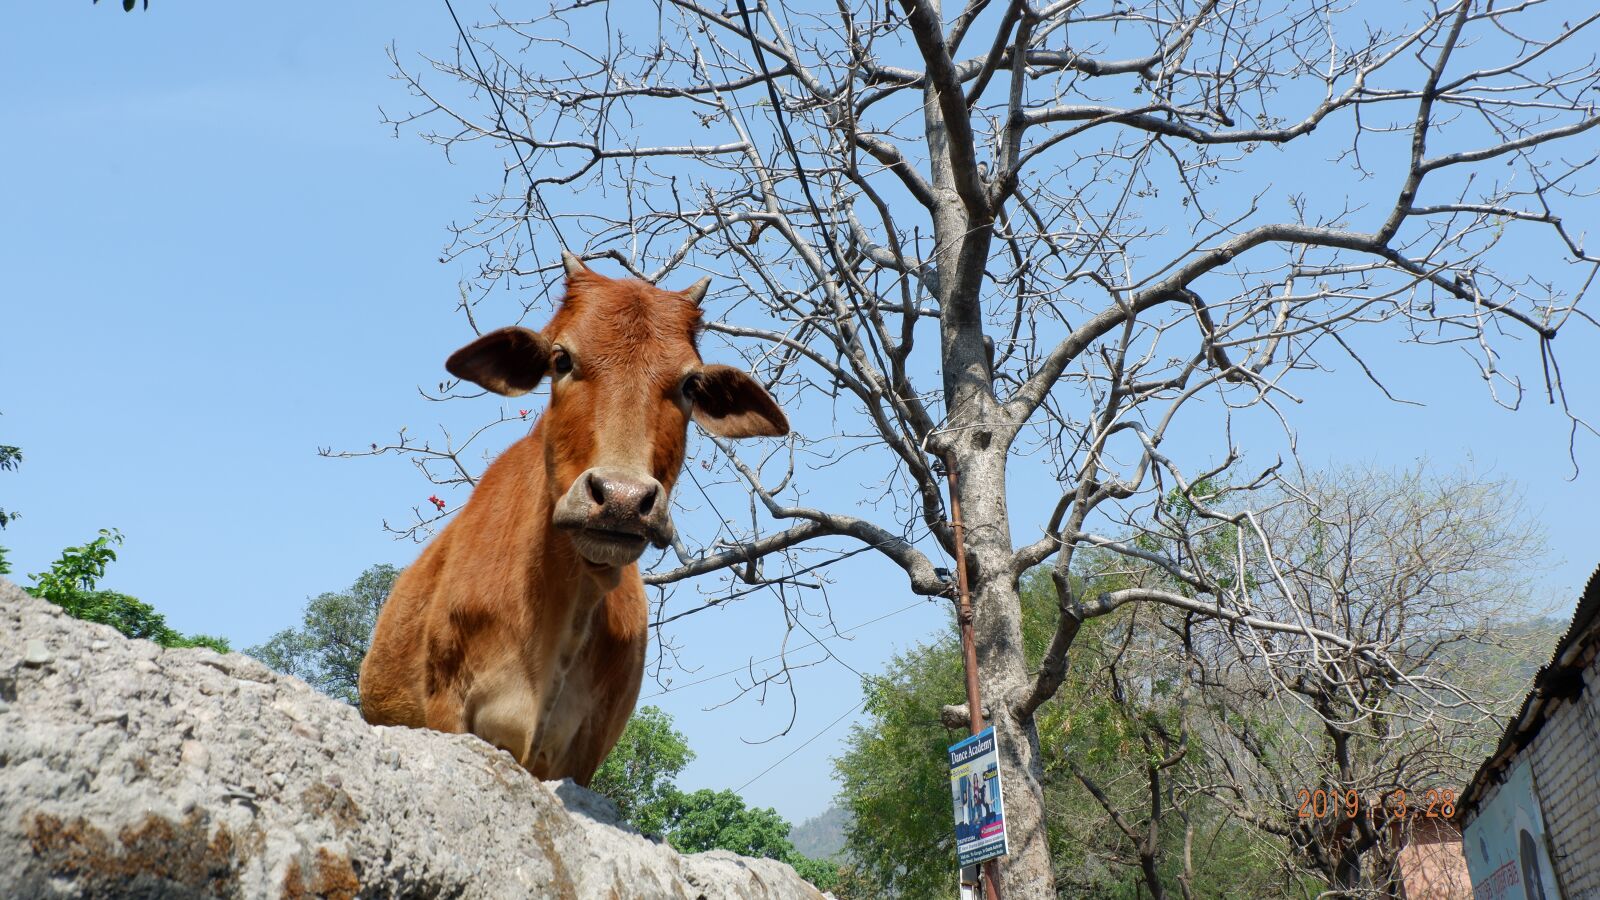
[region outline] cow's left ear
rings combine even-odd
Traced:
[[[499,329],[486,334],[452,354],[444,366],[455,377],[473,382],[486,389],[505,396],[519,396],[533,390],[544,376],[550,363],[551,344],[543,335],[525,328],[513,326]]]
[[[714,435],[730,438],[763,437],[780,437],[788,434],[789,426],[785,415],[765,389],[746,373],[727,365],[707,365],[690,377],[685,391],[692,404],[692,417],[704,430]]]

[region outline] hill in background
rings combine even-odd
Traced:
[[[817,815],[794,827],[790,834],[790,841],[800,853],[813,859],[836,861],[841,861],[844,853],[846,833],[851,823],[851,817],[849,811],[835,803]]]

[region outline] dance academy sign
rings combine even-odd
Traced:
[[[950,747],[949,751],[951,784],[959,865],[964,867],[1007,854],[1007,844],[995,731],[991,727]]]

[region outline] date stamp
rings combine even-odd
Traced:
[[[1414,817],[1427,818],[1452,818],[1455,813],[1456,792],[1452,789],[1429,789],[1407,793],[1404,789],[1364,794],[1357,790],[1331,791],[1320,789],[1301,789],[1295,794],[1298,805],[1297,816],[1301,819],[1321,820],[1343,818],[1352,820],[1364,815],[1370,819],[1403,820]]]

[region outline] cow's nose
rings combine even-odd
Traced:
[[[594,467],[581,474],[557,504],[554,514],[554,523],[557,527],[635,536],[646,539],[659,547],[669,546],[673,533],[668,492],[660,482],[644,473],[616,467]]]
[[[586,475],[587,489],[594,508],[593,513],[602,519],[626,523],[637,522],[642,525],[654,509],[660,492],[660,484],[653,479],[646,481],[611,475],[600,470],[590,470]]]

